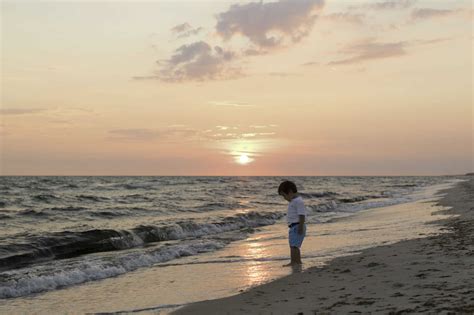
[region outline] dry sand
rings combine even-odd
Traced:
[[[190,304],[177,310],[172,314],[334,314],[365,313],[401,314],[409,313],[474,314],[474,177],[466,177],[469,181],[458,183],[455,188],[441,192],[446,194],[438,203],[443,206],[453,207],[443,213],[460,215],[435,223],[442,224],[449,233],[401,242],[395,244],[368,249],[356,255],[337,258],[322,268],[313,267],[300,272],[296,271],[291,275],[254,288],[235,296]]]

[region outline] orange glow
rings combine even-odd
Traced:
[[[443,17],[421,15],[415,18],[410,7],[359,14],[355,5],[342,0],[334,0],[307,13],[297,6],[288,19],[255,24],[253,29],[227,29],[233,34],[229,39],[216,30],[216,14],[228,11],[232,3],[191,1],[122,2],[112,5],[102,2],[51,3],[2,1],[2,101],[0,112],[0,175],[367,175],[433,175],[465,173],[474,169],[472,121],[472,19],[466,18],[472,5],[468,0],[434,2],[421,0],[418,6],[453,12]],[[177,34],[177,15],[188,27],[187,32]],[[318,13],[317,23],[312,23],[311,12]],[[272,44],[272,35],[281,40]]]

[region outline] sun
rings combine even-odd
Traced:
[[[238,159],[238,163],[242,164],[244,164],[242,165],[247,164],[251,161],[247,154],[241,154]]]

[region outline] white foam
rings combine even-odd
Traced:
[[[37,266],[28,269],[25,275],[25,269],[13,270],[3,273],[12,279],[0,285],[0,298],[6,298],[17,297],[50,290],[95,280],[103,279],[115,276],[144,267],[185,256],[195,255],[199,253],[213,251],[224,247],[227,243],[220,241],[204,241],[200,240],[189,244],[171,246],[162,248],[144,253],[128,253],[119,257],[115,257],[110,261],[99,259],[83,261],[71,261],[70,265],[63,266],[63,270],[57,271],[59,263]],[[51,273],[46,275],[43,273]]]

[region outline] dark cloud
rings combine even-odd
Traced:
[[[317,17],[316,10],[321,9],[324,5],[324,0],[301,0],[297,1],[289,0],[280,0],[282,1],[265,3],[261,2],[254,2],[246,4],[238,4],[232,5],[227,11],[217,15],[217,21],[216,30],[218,34],[227,40],[238,34],[247,38],[259,49],[267,50],[276,48],[285,44],[285,42],[297,42],[309,34]]]

